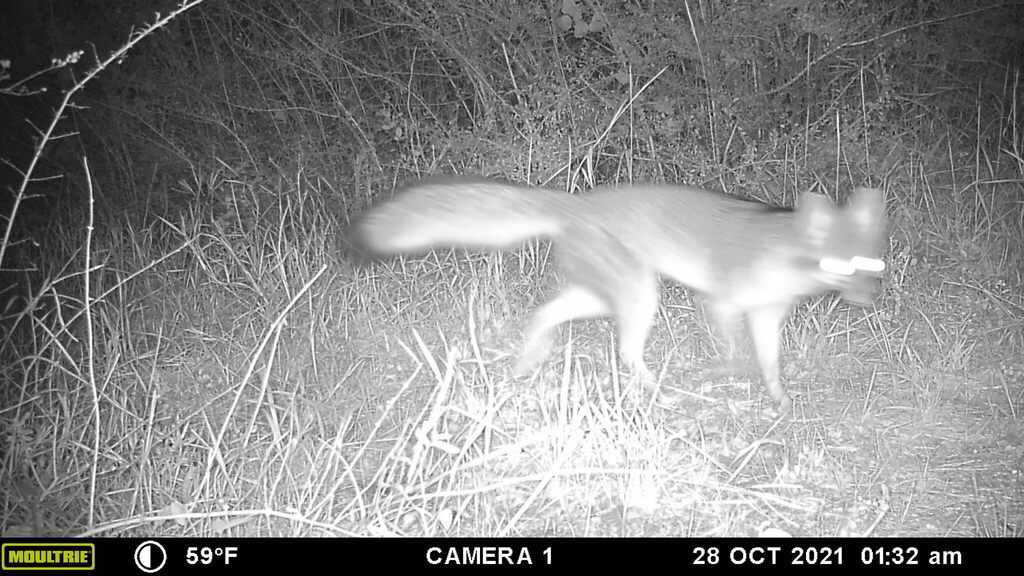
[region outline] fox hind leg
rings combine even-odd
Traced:
[[[576,285],[568,285],[555,298],[544,305],[535,313],[529,327],[522,352],[514,368],[515,373],[521,375],[527,374],[538,364],[545,359],[550,352],[554,328],[569,320],[607,315],[611,310],[606,301],[589,289]]]
[[[531,321],[522,352],[514,368],[516,374],[525,375],[548,356],[555,327],[570,320],[606,316],[614,312],[617,328],[619,355],[633,374],[641,379],[645,387],[652,389],[658,384],[656,378],[644,361],[643,354],[646,341],[657,311],[658,299],[658,278],[653,272],[606,284],[600,292],[577,284],[569,285],[555,298],[540,308]],[[613,287],[617,289],[611,294],[609,288]]]

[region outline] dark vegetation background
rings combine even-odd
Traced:
[[[204,511],[227,492],[239,503],[255,496],[245,485],[267,459],[251,455],[232,470],[229,446],[245,455],[259,437],[280,448],[288,434],[256,416],[268,410],[267,382],[317,384],[312,423],[318,437],[349,438],[344,426],[365,416],[383,373],[363,374],[364,341],[384,337],[359,327],[373,310],[387,309],[391,322],[419,313],[422,297],[391,293],[410,282],[376,285],[375,297],[343,257],[341,235],[351,216],[404,181],[436,173],[480,173],[576,191],[606,182],[663,181],[691,183],[789,205],[800,191],[819,190],[841,199],[856,184],[885,188],[892,207],[893,247],[886,307],[894,318],[893,341],[900,342],[908,292],[931,293],[930,272],[949,271],[1000,295],[990,320],[969,323],[1005,348],[960,342],[960,346],[1014,377],[1020,346],[1022,120],[1020,71],[1024,50],[1024,4],[1017,2],[950,0],[603,1],[208,0],[168,22],[91,80],[64,111],[54,139],[39,140],[66,90],[155,16],[176,6],[149,0],[6,0],[0,7],[0,129],[3,225],[11,227],[0,263],[0,338],[4,484],[3,519],[8,534],[72,534],[88,529],[219,533],[239,528],[211,513],[200,526],[125,520],[148,511]],[[366,517],[326,497],[301,519],[261,508],[251,534],[367,532]],[[321,299],[296,306],[309,339],[287,332],[280,346],[295,351],[294,366],[265,356],[266,336],[283,328],[275,314],[304,292],[307,280]],[[462,533],[537,533],[510,527],[524,515],[479,523]],[[399,506],[390,533],[436,533],[438,524],[411,522]],[[1020,501],[1020,477],[996,498],[1005,519]],[[974,534],[1021,530],[988,518],[973,525]],[[363,408],[348,408],[335,394],[354,385]],[[534,302],[530,293],[501,304],[516,315]],[[174,421],[179,440],[162,445],[160,422]],[[178,471],[159,470],[149,462],[159,448]],[[371,492],[319,478],[337,494]],[[34,156],[39,158],[19,205],[14,204]],[[456,308],[439,326],[462,325],[465,314]],[[45,69],[81,49],[77,63]],[[276,462],[286,471],[300,469],[289,457]],[[464,283],[448,287],[464,300]]]
[[[63,130],[76,133],[46,154],[45,174],[73,174],[85,153],[93,163],[102,213],[141,218],[167,215],[197,201],[210,202],[216,191],[191,189],[196,177],[223,169],[244,177],[289,178],[297,172],[362,191],[429,172],[476,168],[518,179],[556,180],[591,156],[599,182],[629,178],[753,184],[789,177],[799,189],[835,172],[838,164],[855,169],[860,180],[883,181],[911,148],[922,156],[972,151],[1017,128],[1002,114],[1012,107],[1022,45],[1020,3],[936,2],[461,2],[208,2],[176,19],[91,83]],[[86,50],[83,63],[46,75],[28,85],[50,87],[47,97],[4,99],[5,146],[18,167],[31,149],[29,118],[39,125],[53,108],[53,100],[97,54],[105,56],[159,7],[150,1],[76,2],[7,2],[3,23],[12,78],[18,79],[75,50]],[[66,208],[78,207],[85,197],[77,176],[46,197]],[[610,122],[629,94],[664,68],[664,72],[628,110],[629,122]],[[779,153],[800,154],[798,174]],[[606,161],[638,155],[648,161]]]

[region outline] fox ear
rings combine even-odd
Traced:
[[[864,231],[879,231],[883,229],[885,224],[884,219],[885,202],[883,192],[878,189],[859,187],[854,190],[847,207],[847,211],[852,221]]]
[[[825,196],[820,194],[807,192],[802,195],[796,211],[798,232],[814,245],[822,245],[828,237],[835,219],[835,209],[831,201]]]

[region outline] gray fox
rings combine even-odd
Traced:
[[[365,213],[355,226],[354,241],[366,252],[378,256],[415,253],[443,247],[494,249],[514,247],[534,237],[552,238],[567,282],[559,294],[537,311],[530,324],[516,372],[525,373],[546,356],[554,327],[568,320],[609,315],[616,319],[619,353],[625,364],[650,387],[656,379],[643,360],[643,350],[657,310],[661,274],[703,294],[716,324],[731,346],[735,328],[745,315],[760,368],[769,395],[783,414],[791,409],[791,401],[780,381],[779,361],[781,329],[793,305],[803,297],[835,289],[852,302],[869,305],[884,264],[880,257],[885,239],[884,199],[880,190],[858,187],[845,207],[837,208],[824,195],[805,193],[794,211],[693,187],[657,184],[604,187],[582,196],[480,178],[450,178],[415,182],[391,199]]]

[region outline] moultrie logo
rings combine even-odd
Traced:
[[[2,570],[93,570],[95,566],[95,546],[91,543],[4,543],[2,547]]]

